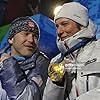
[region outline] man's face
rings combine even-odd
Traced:
[[[15,55],[27,57],[33,56],[31,55],[36,51],[38,43],[38,40],[36,34],[29,32],[22,31],[22,32],[17,33],[13,38],[9,39],[9,43],[12,45],[11,48],[11,55]]]
[[[57,19],[55,23],[56,23],[57,30],[58,32],[58,36],[62,41],[69,37],[73,36],[74,34],[80,30],[80,28],[79,28],[77,23],[69,19],[65,18],[60,18],[58,19]]]

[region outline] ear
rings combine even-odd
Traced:
[[[8,40],[9,44],[13,44],[13,38],[9,39]]]

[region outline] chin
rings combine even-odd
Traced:
[[[34,54],[32,53],[27,53],[22,55],[25,57],[30,57]]]

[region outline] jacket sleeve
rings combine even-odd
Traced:
[[[64,87],[57,86],[56,84],[52,83],[52,81],[48,78],[44,92],[43,96],[43,100],[64,100]]]
[[[28,75],[30,80],[35,81],[39,88],[41,95],[42,97],[43,93],[46,83],[48,76],[48,68],[50,60],[41,55],[40,55],[37,60],[35,66],[35,68],[31,70],[29,74]]]
[[[100,86],[96,88],[85,93],[81,95],[77,98],[75,99],[78,100],[100,100]]]
[[[5,89],[10,100],[40,100],[39,95],[38,89],[35,82],[28,81],[28,80],[25,74],[21,68],[19,66],[16,60],[12,57],[9,58],[3,61],[3,67],[0,73],[0,78],[2,83],[2,87]]]
[[[9,100],[9,99],[6,92],[2,87],[1,81],[0,83],[0,100]]]

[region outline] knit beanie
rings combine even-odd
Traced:
[[[40,30],[38,25],[37,24],[34,20],[27,16],[28,17],[22,17],[15,19],[11,24],[11,28],[10,26],[9,32],[8,39],[11,39],[13,36],[22,31],[31,32],[35,33],[39,39],[40,34]]]
[[[54,18],[54,21],[57,21],[55,20],[62,17],[67,18],[68,18],[86,27],[88,24],[89,19],[88,16],[88,9],[79,3],[75,2],[71,2],[69,3],[65,3],[64,6],[63,4],[61,8],[57,13]]]

